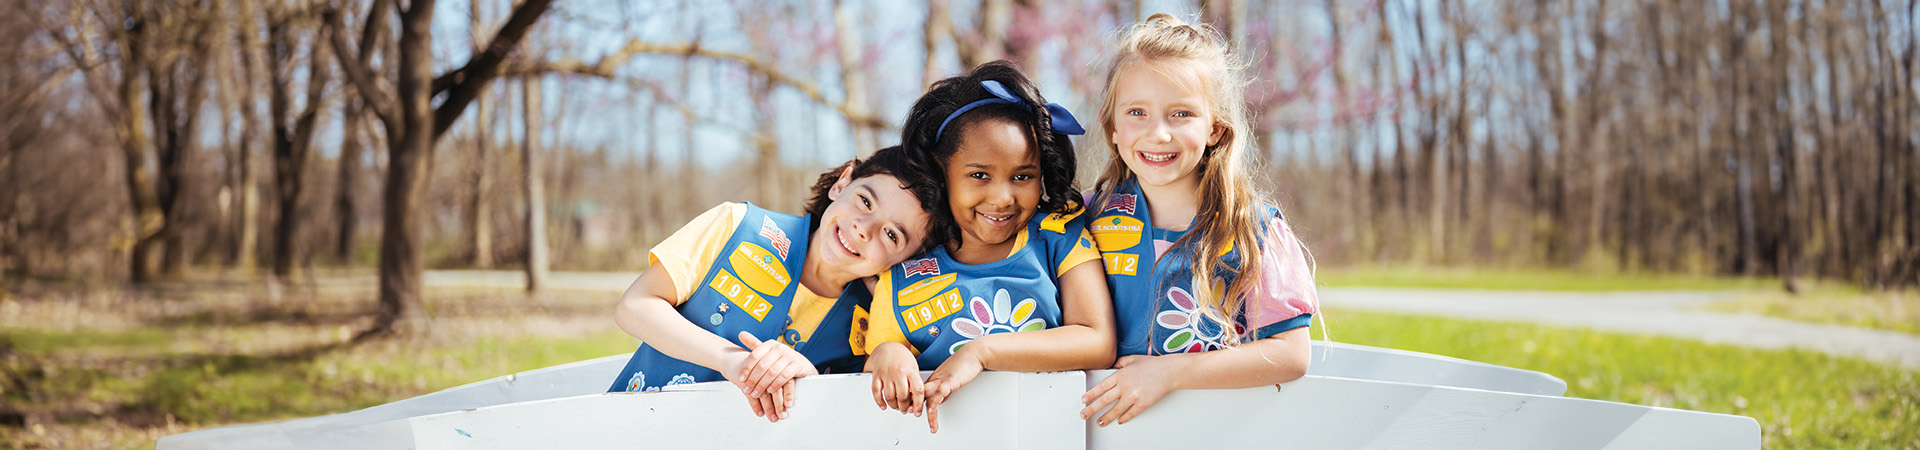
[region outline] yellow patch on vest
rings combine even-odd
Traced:
[[[1144,225],[1142,221],[1130,217],[1115,216],[1098,218],[1089,228],[1100,251],[1105,252],[1121,251],[1133,247],[1139,243],[1143,235]]]
[[[753,289],[766,296],[776,296],[785,291],[792,281],[789,274],[770,251],[750,242],[742,242],[728,259],[731,265],[739,274],[740,279]]]
[[[720,272],[714,276],[708,286],[714,289],[750,315],[757,321],[763,321],[771,308],[770,303],[747,287],[729,270],[723,268]]]
[[[914,306],[934,297],[938,293],[954,283],[957,278],[957,274],[949,273],[917,282],[902,289],[897,293],[898,305],[905,307]]]
[[[925,302],[901,311],[901,318],[906,322],[908,332],[915,331],[955,312],[960,311],[964,304],[962,296],[956,289],[946,291],[940,295],[933,297],[932,301]]]
[[[854,311],[848,338],[848,342],[853,354],[857,356],[863,356],[867,355],[866,349],[866,335],[869,328],[869,312],[863,307],[856,305]]]

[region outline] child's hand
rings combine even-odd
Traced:
[[[867,363],[867,370],[873,374],[873,391],[876,404],[882,409],[893,409],[918,416],[924,403],[924,392],[922,380],[919,375],[917,362],[911,352],[898,342],[886,342],[877,347]]]
[[[786,418],[786,409],[792,406],[796,378],[817,375],[817,371],[805,357],[789,347],[777,341],[762,342],[743,330],[738,337],[749,352],[740,362],[729,368],[728,378],[742,389],[757,416],[767,417],[770,422]]]
[[[945,401],[952,392],[976,378],[984,368],[976,353],[966,351],[964,346],[961,351],[952,355],[930,375],[925,385],[928,422],[932,433],[938,433],[937,412],[938,406]]]
[[[1079,413],[1083,419],[1091,418],[1101,410],[1111,406],[1098,420],[1098,425],[1103,427],[1114,422],[1125,423],[1154,404],[1173,389],[1170,377],[1179,366],[1170,356],[1129,355],[1118,360],[1115,365],[1117,370],[1083,395],[1081,401],[1088,405]]]

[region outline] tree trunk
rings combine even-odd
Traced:
[[[397,96],[400,126],[397,130],[390,128],[387,183],[384,199],[383,229],[380,262],[379,311],[374,326],[364,336],[403,333],[419,328],[423,269],[421,258],[423,241],[418,218],[419,203],[425,187],[424,182],[431,164],[434,122],[434,111],[430,106],[432,80],[431,28],[434,0],[413,0],[401,17],[399,45]]]
[[[116,130],[120,141],[125,171],[123,175],[133,216],[134,233],[129,262],[129,278],[133,284],[142,284],[152,280],[150,254],[155,243],[153,237],[161,225],[164,213],[157,205],[146,163],[147,134],[141,123],[145,120],[139,98],[143,69],[147,65],[142,18],[135,17],[127,19],[131,25],[120,41],[122,51],[119,82],[115,93],[118,103]]]
[[[538,292],[546,285],[548,276],[548,245],[546,237],[546,206],[544,196],[542,158],[540,154],[540,130],[544,123],[541,113],[541,85],[539,79],[532,77],[522,78],[524,113],[523,123],[525,127],[523,149],[523,191],[527,208],[524,230],[525,236],[525,269],[528,293]]]
[[[238,204],[233,220],[238,233],[231,249],[230,260],[243,273],[252,273],[257,264],[259,203],[258,184],[256,179],[253,144],[258,141],[259,116],[253,99],[257,98],[256,61],[261,47],[257,37],[259,19],[251,1],[236,1],[240,9],[239,26],[240,91],[241,135],[236,151],[239,176],[237,192]]]
[[[474,139],[474,167],[471,190],[472,194],[468,212],[470,224],[471,266],[483,269],[491,268],[494,261],[491,239],[492,235],[490,177],[490,147],[491,141],[489,112],[486,104],[483,85],[481,93],[473,99],[475,132]],[[476,55],[485,50],[478,30],[483,28],[481,0],[470,0],[472,18],[471,35]]]
[[[364,145],[361,141],[361,134],[364,123],[364,110],[361,106],[361,100],[349,99],[343,110],[343,133],[338,168],[338,180],[335,194],[336,232],[334,260],[346,266],[352,263],[358,217],[355,196],[359,182],[359,165]]]
[[[300,43],[287,28],[293,26],[295,19],[283,19],[269,25],[269,69],[274,81],[270,87],[273,128],[275,184],[279,211],[275,228],[272,275],[282,283],[290,278],[296,260],[303,249],[299,248],[299,233],[305,218],[301,208],[306,182],[305,172],[311,151],[311,143],[323,101],[329,72],[323,45],[326,28],[315,26],[316,39],[308,45],[307,94],[301,111],[294,113],[291,98],[292,69],[288,68]]]

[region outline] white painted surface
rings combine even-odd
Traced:
[[[1160,450],[1203,446],[1222,448],[1396,449],[1604,449],[1653,448],[1692,449],[1760,449],[1760,428],[1752,418],[1581,399],[1315,376],[1279,386],[1232,390],[1194,390],[1173,392],[1131,422],[1100,427],[1088,424],[1089,448]],[[1089,372],[1089,384],[1104,379],[1111,371]]]
[[[1314,341],[1308,375],[1387,381],[1414,384],[1457,387],[1495,391],[1554,396],[1564,395],[1567,386],[1564,381],[1544,373],[1416,352],[1348,344]]]
[[[741,394],[726,382],[680,386],[666,393],[602,394],[628,355],[617,355],[498,378],[354,412],[282,422],[201,431],[162,438],[161,449],[348,448],[859,448],[904,445],[916,448],[1162,448],[1192,444],[1196,427],[1229,431],[1206,439],[1271,446],[1311,434],[1314,448],[1758,448],[1759,431],[1752,419],[1558,397],[1566,385],[1546,374],[1412,352],[1317,342],[1310,377],[1275,389],[1176,392],[1130,424],[1106,428],[1090,427],[1077,418],[1079,394],[1108,371],[1041,374],[989,372],[959,392],[943,410],[943,432],[928,435],[924,419],[881,410],[871,404],[870,379],[864,375],[828,375],[804,379],[789,419],[773,425],[752,415]],[[1675,435],[1675,429],[1708,431]]]
[[[507,449],[530,448],[749,449],[901,447],[919,449],[1054,449],[1087,447],[1076,400],[1084,388],[1085,375],[1080,372],[1044,373],[984,373],[941,406],[941,432],[930,434],[925,419],[877,409],[871,398],[871,378],[863,374],[814,376],[802,381],[790,417],[775,424],[752,415],[742,394],[726,382],[694,384],[687,389],[649,393],[603,394],[514,404],[413,418],[411,422],[416,448]]]

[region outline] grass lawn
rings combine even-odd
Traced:
[[[1824,283],[1806,287],[1800,295],[1793,295],[1780,290],[1747,292],[1727,301],[1712,305],[1707,309],[1715,311],[1751,313],[1796,320],[1889,330],[1920,335],[1920,290],[1868,292],[1855,286]]]
[[[342,344],[367,321],[374,303],[370,289],[320,289],[317,296],[294,293],[277,303],[247,300],[251,294],[224,295],[221,289],[191,289],[175,293],[90,292],[19,296],[0,302],[0,357],[0,443],[0,448],[151,448],[159,437],[204,428],[346,412],[516,372],[632,351],[635,340],[616,329],[604,314],[617,292],[557,291],[536,299],[512,290],[430,289],[425,293],[433,320],[427,334],[347,346]]]
[[[1568,396],[1748,416],[1761,423],[1765,448],[1843,448],[1920,449],[1920,373],[1810,352],[1756,350],[1673,339],[1524,324],[1449,319],[1353,311],[1335,311],[1329,317],[1335,341],[1425,352],[1549,373],[1568,381]]]

